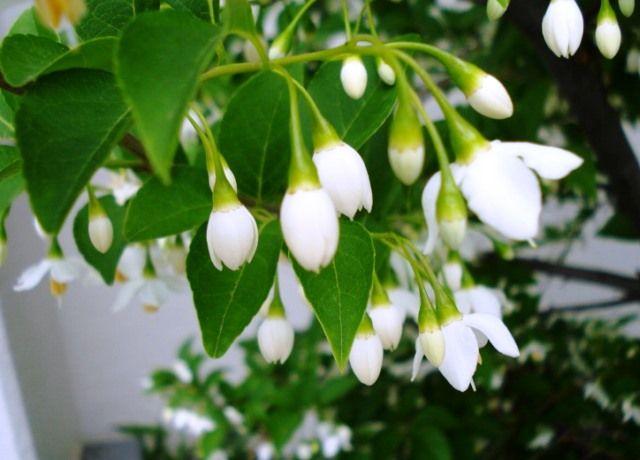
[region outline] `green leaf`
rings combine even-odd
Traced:
[[[373,243],[369,234],[361,224],[348,221],[341,221],[339,246],[335,257],[331,264],[318,273],[308,272],[296,263],[294,264],[296,273],[330,344],[336,360],[342,369],[347,361],[352,344],[366,308],[372,283],[372,277],[374,266],[374,252]]]
[[[14,23],[6,36],[10,36],[16,34],[24,34],[35,35],[51,39],[52,40],[58,40],[58,35],[50,28],[44,25],[39,19],[34,7],[32,7],[25,10]]]
[[[230,102],[221,123],[219,141],[220,148],[234,173],[238,182],[239,190],[260,200],[265,197],[283,194],[286,189],[290,147],[289,138],[289,107],[287,86],[281,76],[271,72],[263,72],[253,77],[237,90]]]
[[[256,35],[256,30],[253,15],[248,0],[226,0],[223,12],[223,23],[225,34],[234,33],[244,36],[249,35]]]
[[[165,2],[178,11],[187,11],[199,18],[209,22],[215,22],[216,15],[219,8],[219,1],[203,0],[165,0]]]
[[[156,173],[165,181],[169,181],[169,174],[178,143],[178,135],[189,104],[195,95],[197,89],[199,76],[211,60],[219,36],[218,28],[197,19],[187,13],[168,10],[140,15],[124,30],[117,52],[116,74],[126,98],[132,107],[133,116],[150,161]]]
[[[197,227],[208,218],[212,208],[212,197],[208,182],[208,177],[205,171],[187,166],[176,166],[174,170],[171,183],[166,185],[157,177],[150,178],[130,201],[128,206],[124,224],[124,236],[129,241],[139,241],[158,238],[176,234]]]
[[[121,97],[112,75],[98,70],[70,70],[49,75],[38,80],[26,93],[16,115],[16,132],[18,143],[23,159],[23,171],[33,210],[44,229],[53,235],[58,232],[77,196],[129,126],[128,109]]]
[[[99,272],[105,283],[110,284],[114,281],[117,265],[121,255],[125,248],[127,243],[123,235],[123,224],[125,212],[125,207],[118,206],[113,196],[109,195],[98,198],[105,211],[111,221],[113,228],[113,240],[110,249],[104,254],[98,251],[90,241],[88,229],[89,222],[88,209],[88,205],[86,205],[80,210],[76,216],[73,227],[73,232],[76,244],[80,252],[88,264],[92,266]]]
[[[14,112],[5,99],[5,94],[0,91],[0,145],[7,145],[13,142],[15,135],[14,116]]]
[[[32,35],[11,35],[4,40],[0,56],[0,63],[4,75],[7,82],[15,86],[21,86],[41,75],[72,68],[90,68],[109,71],[112,69],[112,60],[116,39],[109,37],[92,40],[82,43],[76,48],[70,50],[64,45],[48,39]]]
[[[341,84],[340,73],[342,63],[338,61],[328,62],[322,66],[311,81],[308,89],[323,115],[332,123],[338,134],[346,142],[358,150],[382,125],[392,112],[396,97],[395,86],[389,86],[380,80],[373,60],[366,58],[364,61],[367,69],[368,77],[367,89],[361,99],[354,100],[347,96]]]
[[[212,357],[221,357],[258,312],[273,284],[278,258],[282,243],[279,222],[273,221],[261,227],[258,246],[253,260],[236,271],[226,269],[219,271],[214,267],[210,259],[206,239],[206,224],[201,227],[192,241],[187,261],[187,274],[192,291],[201,331],[205,350]]]
[[[134,3],[130,0],[86,0],[86,4],[87,10],[81,21],[76,27],[76,31],[82,39],[87,40],[92,38],[112,36],[119,36],[122,30],[134,15]]]
[[[158,10],[160,6],[160,0],[134,0],[134,5],[135,13],[138,14],[142,12]]]
[[[16,147],[0,145],[0,216],[3,216],[5,212],[12,202],[24,189],[24,181],[21,172],[21,165],[22,161],[19,153]]]

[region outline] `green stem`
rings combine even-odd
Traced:
[[[367,16],[367,23],[372,35],[376,37],[378,36],[376,31],[374,17],[372,13],[371,4],[371,0],[365,0],[365,8]]]
[[[311,111],[313,119],[313,134],[312,132],[314,147],[316,150],[332,144],[340,143],[340,139],[332,125],[325,118],[320,111],[317,105],[305,87],[295,79],[291,78],[290,81],[302,95],[307,105]]]
[[[341,0],[342,12],[345,31],[347,37],[347,41],[350,41],[352,35],[351,30],[351,26],[348,15],[348,9],[347,0]]]

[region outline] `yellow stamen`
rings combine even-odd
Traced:
[[[159,307],[154,305],[149,304],[145,304],[144,306],[143,304],[143,310],[147,313],[151,314],[156,313],[159,309]]]
[[[61,283],[52,278],[50,278],[50,291],[51,293],[54,297],[58,297],[63,296],[67,289],[67,284],[65,283]]]
[[[116,270],[115,277],[115,281],[121,283],[125,283],[128,281],[128,277],[123,274],[120,270]]]

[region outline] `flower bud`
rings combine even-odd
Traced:
[[[610,5],[608,0],[602,0],[601,7],[598,16],[595,36],[597,46],[601,53],[605,58],[612,59],[617,53],[620,47],[621,41],[621,31],[614,12]]]
[[[425,153],[424,146],[424,140],[421,125],[417,115],[412,108],[409,102],[401,99],[397,108],[390,127],[388,154],[391,167],[394,173],[403,184],[412,186],[421,174],[424,164]]]
[[[337,249],[339,237],[339,231],[338,220],[335,208],[328,193],[321,187],[314,188],[310,187],[297,187],[288,191],[283,200],[280,213],[282,230],[285,242],[294,257],[302,267],[309,271],[317,272],[329,264],[333,258]]]
[[[380,79],[385,83],[390,86],[395,84],[396,78],[395,73],[393,69],[387,62],[380,58],[377,58],[377,72]]]
[[[481,72],[475,79],[475,83],[472,90],[465,94],[469,103],[474,110],[483,115],[495,119],[503,119],[511,117],[513,113],[513,104],[508,93],[500,81],[491,75]]]
[[[427,359],[434,367],[438,367],[441,365],[444,358],[445,348],[444,337],[440,328],[439,328],[428,331],[421,332],[419,336],[420,345]]]
[[[89,191],[89,210],[88,208],[89,218],[88,230],[90,240],[94,247],[100,252],[104,254],[108,251],[112,244],[113,238],[113,228],[112,223],[100,203],[93,194],[90,188]]]
[[[618,0],[618,5],[620,9],[620,10],[624,16],[629,17],[633,14],[635,7],[635,0]]]
[[[246,207],[241,204],[237,203],[218,208],[214,207],[209,219],[207,227],[207,243],[210,256],[214,266],[219,270],[223,269],[223,264],[231,270],[236,270],[243,264],[252,260],[258,244],[258,231],[256,221]]]
[[[354,55],[346,58],[343,62],[340,75],[342,85],[347,95],[353,99],[358,99],[362,97],[366,89],[367,83],[367,71],[360,57]]]
[[[284,363],[289,356],[292,350],[294,341],[294,332],[292,327],[288,321],[282,316],[273,316],[269,315],[260,325],[258,331],[258,343],[261,354],[268,363]]]
[[[242,50],[245,61],[249,63],[256,63],[261,62],[261,57],[258,51],[255,46],[249,39],[244,41]],[[266,42],[262,36],[258,36],[259,41],[262,43],[263,48],[266,48]]]
[[[447,285],[452,291],[456,291],[460,289],[462,285],[463,273],[463,268],[458,260],[449,260],[442,266],[443,274]]]
[[[466,231],[467,217],[467,212],[465,203],[461,193],[453,181],[452,177],[444,175],[437,199],[436,208],[436,216],[440,230],[441,236],[446,245],[454,250],[458,248],[462,242]]]
[[[567,58],[575,54],[580,45],[583,36],[584,20],[580,9],[574,0],[551,0],[542,22],[542,30],[545,41],[550,49],[556,56]]]
[[[235,176],[233,172],[226,163],[225,161],[223,166],[224,174],[229,183],[235,192],[237,192],[237,182]],[[213,167],[209,173],[209,181],[210,189],[213,191],[215,187],[216,179],[216,173]]]
[[[369,314],[376,334],[379,338],[385,350],[393,350],[398,346],[402,333],[402,315],[398,308],[391,304],[383,304],[381,305],[375,305],[370,309]]]
[[[368,173],[364,162],[358,153],[350,146],[341,142],[326,147],[316,151],[313,156],[313,161],[316,167],[321,184],[329,195],[337,211],[352,219],[358,210],[364,208],[370,213],[372,206],[372,192]]]
[[[354,373],[360,382],[366,385],[371,386],[377,381],[382,367],[383,353],[383,347],[380,339],[375,333],[370,320],[366,313],[359,328],[352,346],[349,357],[349,362]]]
[[[502,17],[510,3],[510,0],[488,0],[487,5],[487,15],[490,20],[494,21]]]
[[[291,34],[285,31],[276,38],[273,42],[269,48],[268,53],[269,59],[278,59],[284,57],[288,53],[291,46]]]

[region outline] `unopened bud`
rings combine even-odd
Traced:
[[[463,241],[466,232],[467,216],[467,212],[465,203],[461,193],[449,175],[449,179],[443,178],[436,205],[436,217],[439,225],[442,238],[446,245],[452,249],[457,249]]]
[[[419,336],[420,344],[424,353],[429,362],[435,367],[439,367],[444,359],[445,347],[444,337],[440,328],[439,328],[428,331],[421,332]]]
[[[621,42],[621,31],[614,12],[610,5],[608,0],[603,0],[598,14],[596,32],[595,36],[597,46],[601,53],[605,58],[612,59],[618,53]]]
[[[624,16],[629,17],[633,14],[635,7],[635,0],[618,0],[618,3],[620,10]]]
[[[487,15],[490,20],[494,21],[502,17],[510,3],[510,0],[488,0],[487,5]]]
[[[92,191],[88,192],[90,196],[88,212],[89,216],[88,231],[90,240],[94,247],[100,252],[104,254],[110,249],[113,239],[113,227],[111,221],[100,202],[97,200]]]
[[[352,346],[349,357],[349,362],[354,373],[360,382],[368,386],[372,385],[377,381],[382,367],[383,353],[383,347],[379,337],[375,333],[370,319],[366,313],[359,328]]]
[[[367,72],[362,60],[359,56],[350,56],[343,61],[340,76],[343,87],[348,96],[354,99],[358,99],[362,97],[366,89],[367,83]]]
[[[417,180],[421,173],[423,168],[425,155],[423,134],[421,125],[417,115],[408,101],[401,99],[394,115],[390,128],[388,154],[391,167],[394,173],[403,184],[408,185],[412,185]]]
[[[378,75],[383,82],[390,86],[395,84],[396,78],[395,73],[393,69],[387,62],[380,58],[377,58],[377,71]]]

